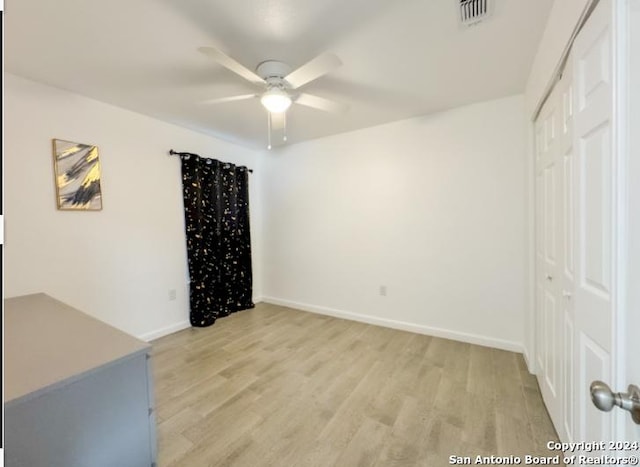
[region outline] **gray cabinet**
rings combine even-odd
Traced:
[[[151,466],[155,461],[156,446],[151,374],[149,364],[150,345],[132,337],[44,294],[5,299],[5,464],[9,467],[108,467],[134,467]]]

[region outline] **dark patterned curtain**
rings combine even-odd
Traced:
[[[252,274],[249,219],[248,169],[231,164],[190,154],[181,156],[188,264],[190,279],[190,321],[192,326],[203,327],[212,325],[217,318],[226,316],[237,311],[255,307],[252,301]]]

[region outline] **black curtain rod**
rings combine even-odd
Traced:
[[[170,149],[169,154],[170,155],[186,156],[190,156],[201,157],[196,154],[185,152],[179,152],[175,151],[172,149]],[[251,173],[253,173],[253,170],[248,168],[247,167],[247,171]]]

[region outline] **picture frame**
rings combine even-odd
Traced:
[[[102,211],[101,175],[101,170],[98,147],[94,145],[80,143],[59,139],[52,139],[54,170],[57,206],[58,210]]]

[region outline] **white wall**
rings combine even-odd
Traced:
[[[428,116],[420,117],[286,147],[266,156],[263,199],[265,212],[264,241],[265,300],[309,310],[521,351],[525,306],[526,245],[525,122],[523,96],[515,96]],[[379,295],[380,285],[388,286],[386,298]]]
[[[180,166],[178,158],[167,156],[169,148],[197,153],[257,169],[251,177],[251,207],[254,261],[254,296],[261,296],[260,226],[258,153],[207,136],[74,94],[5,74],[5,242],[5,295],[13,296],[43,291],[125,331],[148,338],[188,325],[188,293]],[[98,212],[69,212],[56,210],[52,162],[52,137],[99,145],[102,170],[103,210]],[[177,300],[169,302],[168,289],[177,289]]]

